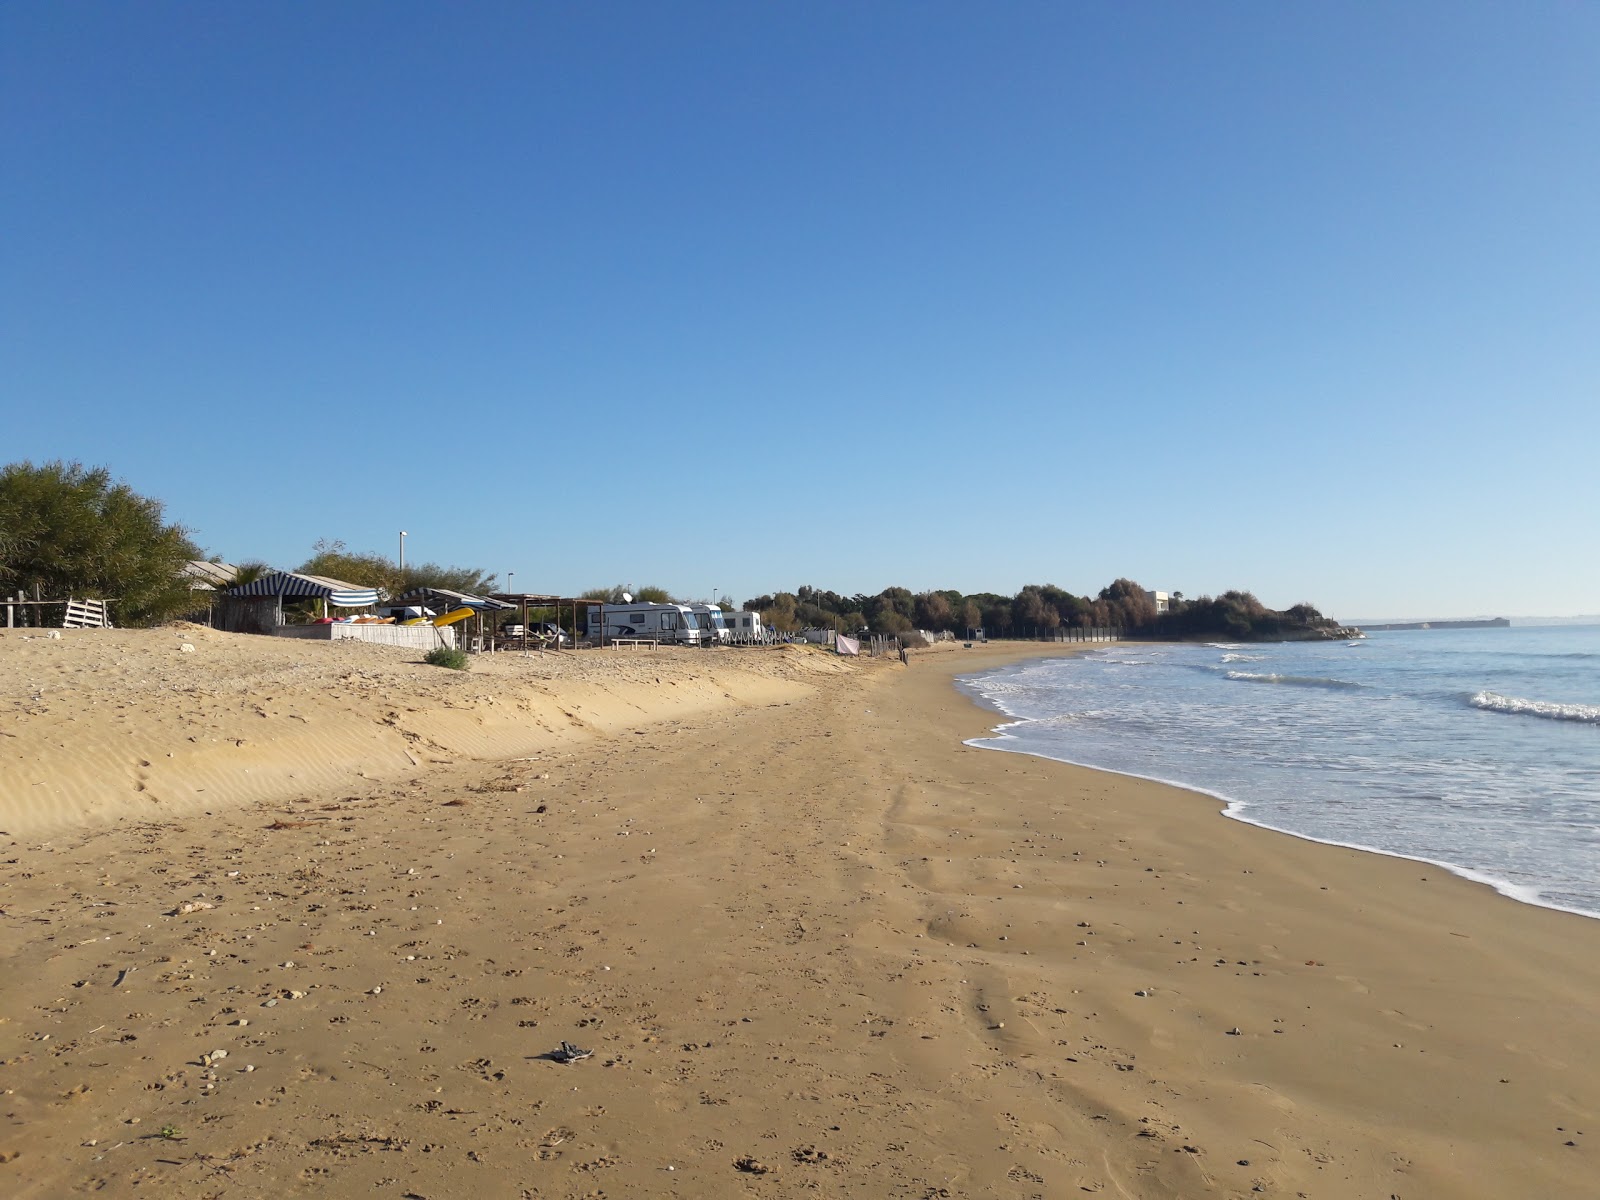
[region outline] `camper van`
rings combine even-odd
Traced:
[[[659,603],[632,602],[619,604],[592,604],[587,611],[587,632],[590,639],[597,642],[623,638],[641,638],[695,645],[702,642],[702,630],[693,611],[686,605]]]
[[[725,623],[722,611],[718,605],[708,604],[692,604],[688,606],[696,617],[701,629],[703,639],[708,642],[726,643],[731,640],[731,634]]]
[[[746,643],[764,641],[765,633],[759,613],[747,611],[738,612],[728,612],[721,614],[731,641]]]

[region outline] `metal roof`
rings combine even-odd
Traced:
[[[442,600],[453,607],[468,607],[481,610],[509,610],[516,606],[499,599],[482,597],[447,589],[432,587],[412,588],[403,595],[385,603],[389,607],[406,607],[433,600]]]
[[[191,581],[191,587],[198,589],[226,587],[233,583],[238,571],[237,567],[228,563],[191,560],[181,569],[180,574]]]
[[[325,599],[338,607],[364,607],[377,603],[376,589],[365,588],[343,581],[326,577],[287,572],[274,572],[245,585],[229,588],[226,594],[232,596],[275,596]]]

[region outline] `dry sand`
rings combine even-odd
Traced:
[[[1305,843],[1222,819],[1209,799],[1140,781],[961,745],[992,722],[950,687],[950,676],[1036,647],[915,654],[911,664],[839,661],[817,650],[596,652],[482,660],[465,676],[423,667],[396,649],[220,635],[197,629],[0,636],[0,1196],[209,1197],[1043,1196],[1592,1197],[1600,1194],[1600,921],[1531,908],[1426,866]],[[572,1064],[550,1056],[563,1041],[593,1052]]]

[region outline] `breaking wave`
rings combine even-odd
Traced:
[[[1230,652],[1222,655],[1220,660],[1222,663],[1245,662],[1261,661],[1265,656],[1256,654],[1235,653]]]
[[[1487,691],[1483,691],[1471,696],[1470,705],[1483,710],[1580,723],[1600,724],[1600,706],[1571,703],[1567,704],[1510,697]]]
[[[1260,674],[1234,670],[1226,672],[1226,679],[1237,681],[1347,690],[1364,688],[1362,683],[1325,677],[1314,677],[1278,674]]]

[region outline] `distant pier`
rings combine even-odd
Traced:
[[[1511,623],[1508,618],[1492,618],[1471,620],[1445,620],[1425,622],[1381,624],[1364,624],[1360,627],[1365,631],[1398,631],[1485,628],[1509,628]]]

